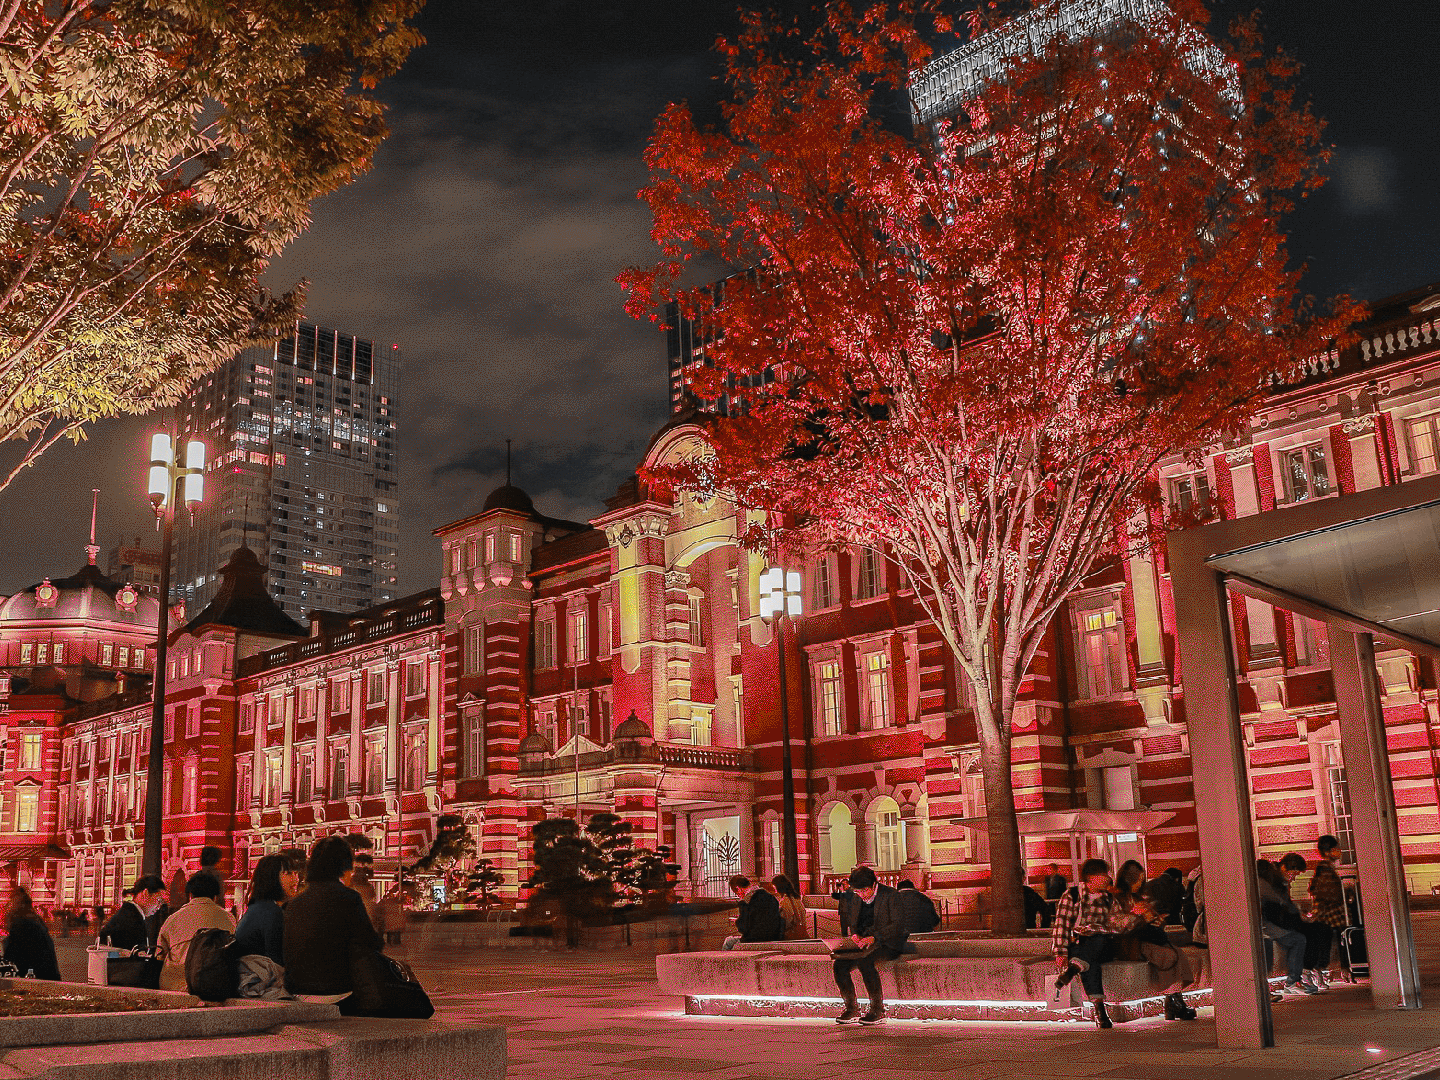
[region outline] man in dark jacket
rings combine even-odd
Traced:
[[[360,896],[341,880],[353,870],[353,851],[341,836],[330,836],[317,841],[307,860],[307,888],[285,905],[284,913],[283,955],[287,989],[296,994],[333,996],[351,993],[354,988],[351,971],[352,951],[382,951],[382,942],[369,917]],[[354,1015],[354,1008],[348,997],[338,1003],[342,1013]]]
[[[163,905],[167,892],[163,879],[156,875],[145,875],[136,880],[129,892],[129,897],[104,924],[99,931],[100,940],[118,949],[128,951],[138,947],[147,950],[153,947],[158,934],[150,929],[147,922]]]
[[[736,919],[736,934],[727,938],[723,947],[728,950],[739,942],[764,942],[781,941],[785,939],[785,925],[777,897],[760,886],[752,884],[748,878],[742,875],[735,875],[728,882],[732,891],[740,900],[739,913]]]
[[[846,1006],[836,1021],[842,1024],[858,1022],[867,1026],[882,1022],[885,1014],[880,978],[876,968],[876,963],[898,959],[908,937],[902,900],[898,891],[879,883],[873,870],[863,866],[854,869],[849,876],[851,891],[840,901],[844,924],[853,928],[848,940],[833,952],[833,974]],[[862,1015],[859,1008],[852,973],[858,969],[869,998],[869,1010]]]
[[[925,894],[919,891],[911,880],[906,879],[899,882],[896,887],[904,914],[907,934],[929,933],[937,928],[941,921],[933,901]]]

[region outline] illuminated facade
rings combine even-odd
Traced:
[[[259,854],[335,832],[366,832],[384,859],[422,854],[441,812],[461,814],[515,896],[529,872],[529,827],[546,815],[616,811],[633,822],[638,842],[673,849],[686,895],[723,895],[730,872],[776,873],[782,864],[780,661],[774,628],[759,617],[755,586],[764,562],[738,544],[745,515],[722,501],[665,495],[629,481],[588,524],[545,517],[519,488],[500,487],[476,514],[436,529],[444,564],[437,590],[296,626],[267,595],[259,561],[242,548],[225,569],[232,586],[173,636],[167,733],[166,874],[195,867],[204,842],[231,852],[237,891]],[[988,879],[983,790],[967,686],[894,566],[871,552],[817,553],[803,565],[806,612],[787,635],[786,668],[803,884],[817,891],[860,861],[974,904]],[[1138,556],[1100,570],[1063,606],[1037,659],[1014,720],[1014,796],[1021,815],[1093,810],[1120,824],[1089,834],[1078,851],[1054,832],[1026,836],[1030,869],[1095,854],[1187,869],[1198,861],[1183,684],[1165,562]],[[1170,504],[1198,517],[1237,517],[1440,472],[1440,285],[1378,304],[1354,345],[1308,362],[1264,401],[1244,437],[1165,462],[1156,475]],[[42,903],[110,903],[138,865],[149,709],[140,682],[128,697],[81,703],[35,665],[39,632],[32,589],[1,605],[0,648],[10,650],[0,845],[0,880],[29,880]],[[1238,596],[1232,602],[1257,849],[1265,856],[1312,851],[1321,832],[1348,840],[1349,804],[1324,627]],[[1415,892],[1440,882],[1440,702],[1434,665],[1376,643],[1407,879]],[[679,418],[655,437],[645,462],[660,466],[694,452],[702,432]],[[93,567],[59,593],[115,606]],[[23,695],[18,648],[32,642]],[[83,671],[113,679],[87,652]]]
[[[193,523],[176,529],[171,591],[194,612],[209,602],[219,586],[219,569],[243,544],[255,550],[267,567],[271,589],[281,606],[298,620],[314,609],[345,611],[395,599],[400,506],[398,440],[399,351],[330,329],[299,322],[294,332],[267,350],[246,350],[198,382],[180,409],[182,428],[203,438],[210,448],[206,498]]]

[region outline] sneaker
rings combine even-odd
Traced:
[[[861,1019],[861,1013],[858,1005],[847,1005],[844,1011],[839,1016],[835,1018],[835,1022],[842,1025],[855,1023]]]
[[[1321,991],[1328,990],[1331,986],[1329,978],[1325,972],[1317,969],[1312,974],[1312,983]]]
[[[1314,989],[1301,982],[1288,983],[1287,981],[1282,992],[1288,996],[1303,996],[1314,995],[1319,992]]]
[[[1081,971],[1078,965],[1071,963],[1065,968],[1057,978],[1054,985],[1055,989],[1055,1001],[1060,1000],[1061,992]]]
[[[885,1022],[885,1010],[882,1008],[878,1009],[872,1008],[863,1015],[859,1017],[859,1024],[866,1026],[871,1026]]]

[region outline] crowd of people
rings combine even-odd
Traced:
[[[385,940],[398,938],[404,913],[396,890],[377,900],[369,868],[371,860],[346,837],[334,836],[318,840],[311,850],[294,849],[262,857],[253,869],[243,916],[239,920],[219,902],[225,888],[217,858],[202,859],[202,867],[184,881],[182,903],[171,906],[171,891],[159,876],[143,875],[127,890],[124,901],[102,921],[97,913],[97,941],[120,954],[146,958],[155,965],[158,989],[186,990],[189,950],[203,930],[218,929],[234,936],[230,952],[239,959],[241,993],[248,989],[244,973],[258,970],[262,976],[249,984],[262,996],[334,1001],[345,1015],[374,1015],[385,988],[368,986],[358,994],[354,972],[404,968],[393,962],[378,966],[364,960],[382,956]],[[3,957],[10,972],[42,979],[61,979],[48,920],[35,910],[26,889],[15,888],[6,913]]]
[[[1144,866],[1134,860],[1126,861],[1112,879],[1108,862],[1092,858],[1080,866],[1078,885],[1060,889],[1051,927],[1057,975],[1055,997],[1078,976],[1099,1028],[1113,1027],[1105,1005],[1102,969],[1106,962],[1119,959],[1145,960],[1164,985],[1166,1020],[1194,1019],[1195,1013],[1184,1001],[1183,992],[1195,979],[1188,959],[1166,927],[1188,930],[1192,944],[1208,945],[1203,879],[1197,867],[1188,877],[1175,867],[1147,882]],[[1329,988],[1332,978],[1353,979],[1339,937],[1350,918],[1338,868],[1342,856],[1338,839],[1322,835],[1317,845],[1319,856],[1309,885],[1310,907],[1303,911],[1291,896],[1291,883],[1309,868],[1304,856],[1288,852],[1277,862],[1258,860],[1256,870],[1261,934],[1269,950],[1278,948],[1285,970],[1285,983],[1272,1000],[1318,994]],[[1052,865],[1045,882],[1050,894],[1057,868]]]

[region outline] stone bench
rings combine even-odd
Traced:
[[[1002,939],[936,935],[915,935],[916,951],[877,966],[888,1012],[898,1018],[963,1019],[1067,1019],[1078,1015],[1082,998],[1076,979],[1058,1004],[1054,999],[1055,965],[1048,940],[1041,938]],[[829,950],[820,940],[741,944],[731,951],[666,954],[655,958],[660,991],[683,997],[687,1013],[702,1015],[830,1015],[842,1004],[834,982]],[[1112,1015],[1119,1021],[1157,1013],[1164,1007],[1155,975],[1146,963],[1115,962],[1105,965],[1103,976]],[[1208,1004],[1208,958],[1203,950],[1186,947],[1201,987],[1185,995],[1192,1004]]]

